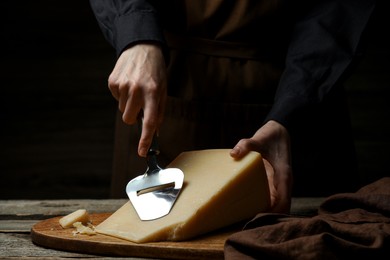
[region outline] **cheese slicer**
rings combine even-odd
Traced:
[[[157,138],[155,134],[151,146],[148,151],[146,160],[147,162],[147,169],[145,173],[129,181],[126,187],[126,192],[136,212],[141,220],[152,220],[160,218],[168,214],[171,210],[175,202],[178,197],[182,187],[184,179],[184,174],[179,168],[169,168],[163,169],[158,165],[157,158],[159,151],[156,138]]]

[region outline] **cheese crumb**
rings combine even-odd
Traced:
[[[89,226],[86,226],[84,225],[80,222],[75,222],[74,224],[73,222],[73,227],[77,228],[75,229],[77,230],[73,232],[73,235],[79,234],[90,235],[96,235],[95,228],[91,223],[86,224]]]

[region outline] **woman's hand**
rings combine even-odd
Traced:
[[[159,46],[151,44],[137,44],[127,49],[120,55],[112,72],[109,77],[108,84],[110,91],[119,104],[119,110],[123,113],[122,118],[125,123],[129,124],[133,124],[137,122],[138,115],[143,112],[143,119],[142,132],[138,148],[138,155],[145,157],[150,146],[153,136],[162,122],[167,93],[166,92],[167,85],[166,78],[166,67],[162,51]]]
[[[292,176],[291,163],[290,140],[289,135],[286,128],[277,122],[270,120],[263,126],[249,139],[241,139],[231,151],[231,156],[235,158],[241,158],[251,151],[258,151],[263,157],[267,174],[270,189],[271,203],[271,211],[281,213],[289,213],[291,204],[291,193],[293,177]]]

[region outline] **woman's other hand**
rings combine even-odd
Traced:
[[[289,213],[291,205],[291,194],[293,178],[292,174],[291,165],[290,139],[287,129],[279,123],[271,120],[262,126],[251,138],[245,139],[241,139],[231,151],[231,156],[235,158],[241,158],[251,151],[257,151],[262,155],[266,170],[270,189],[271,203],[271,211],[281,213]]]

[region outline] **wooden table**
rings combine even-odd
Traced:
[[[63,258],[92,259],[122,259],[117,257],[107,257],[68,252],[45,248],[34,244],[31,239],[30,232],[33,225],[43,220],[67,214],[81,208],[86,208],[91,213],[101,213],[114,212],[128,200],[122,199],[108,199],[106,200],[0,200],[0,259],[17,259],[21,258],[36,259],[59,259]],[[308,216],[315,215],[318,207],[325,198],[293,198],[291,214],[296,215]],[[141,258],[125,258],[128,259],[143,259]]]

